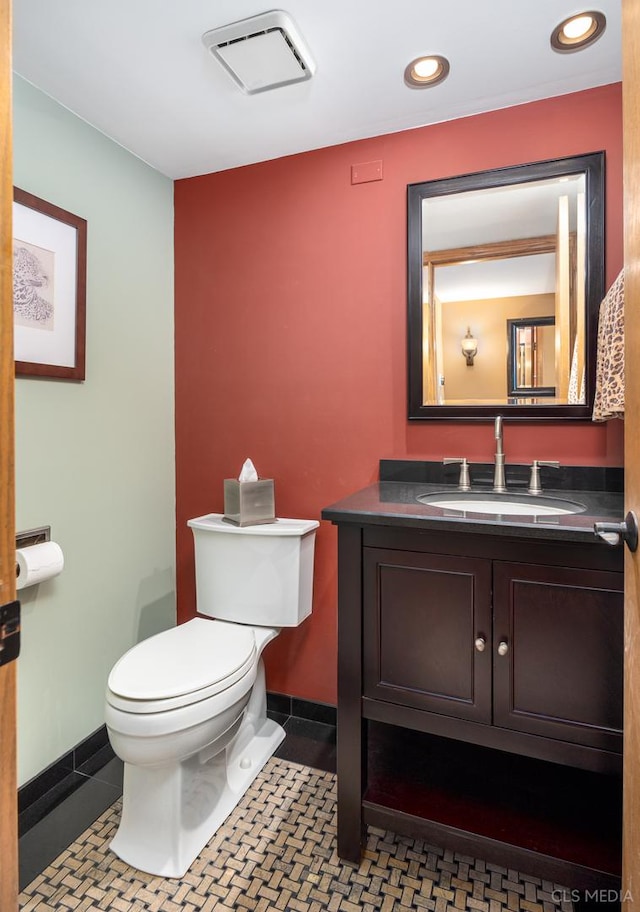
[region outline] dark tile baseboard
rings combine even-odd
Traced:
[[[64,784],[75,775],[91,775],[93,771],[105,765],[114,755],[109,743],[106,727],[103,725],[68,752],[18,789],[18,813],[21,818],[36,804],[52,792],[64,788]]]
[[[307,700],[282,694],[267,693],[267,706],[268,712],[288,717],[292,716],[298,718],[333,726],[336,726],[336,706]]]

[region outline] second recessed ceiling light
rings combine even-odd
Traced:
[[[555,28],[551,36],[551,44],[554,50],[561,52],[571,52],[583,49],[594,43],[604,32],[606,25],[606,18],[601,12],[589,11],[578,14],[566,19]]]
[[[412,88],[423,88],[433,86],[443,81],[449,73],[450,65],[447,59],[439,55],[431,55],[418,58],[412,61],[405,69],[404,78],[406,84]]]

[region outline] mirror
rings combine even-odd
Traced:
[[[409,419],[494,417],[498,412],[509,418],[590,418],[592,409],[598,310],[604,293],[604,153],[596,153],[408,185],[408,291]]]
[[[507,394],[510,398],[527,396],[539,398],[556,396],[555,375],[555,315],[542,317],[531,317],[507,320]],[[578,402],[584,405],[585,391],[581,389],[578,394]]]

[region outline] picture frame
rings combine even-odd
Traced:
[[[81,381],[85,380],[87,223],[84,219],[14,186],[13,219],[13,303],[15,375],[45,377]]]

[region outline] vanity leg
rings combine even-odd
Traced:
[[[366,721],[348,716],[338,710],[337,762],[337,789],[338,799],[337,822],[337,843],[338,855],[342,860],[359,864],[365,839],[365,829],[362,816],[362,798],[366,785]],[[343,736],[339,734],[342,725]]]
[[[361,713],[362,673],[362,527],[346,524],[339,527],[338,534],[338,700],[337,723],[337,791],[338,799],[337,820],[338,854],[342,859],[359,864],[364,840],[364,827],[362,817],[362,799],[366,786],[367,750],[367,729]]]

